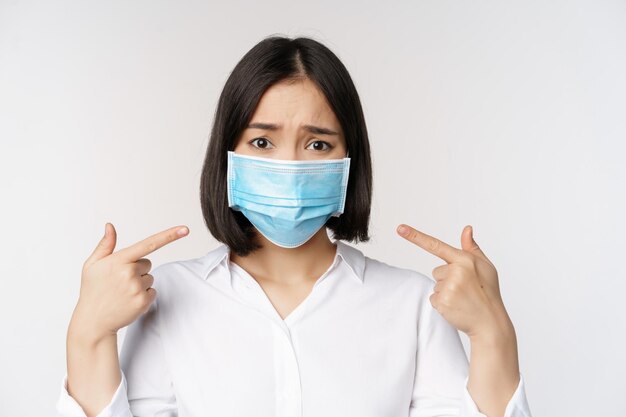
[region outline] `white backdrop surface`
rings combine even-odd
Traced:
[[[427,273],[443,262],[398,237],[394,228],[404,222],[460,248],[462,226],[472,223],[477,241],[498,269],[504,300],[517,331],[521,370],[526,379],[529,402],[534,416],[623,416],[626,405],[624,390],[625,299],[626,171],[626,1],[424,1],[408,2],[319,1],[315,2],[79,1],[36,2],[0,0],[0,99],[1,265],[0,317],[3,335],[0,345],[0,416],[52,416],[65,366],[65,332],[79,292],[81,265],[102,235],[106,220],[117,226],[119,248],[173,225],[188,224],[190,235],[150,256],[154,264],[200,256],[217,245],[203,225],[198,195],[199,175],[217,98],[230,71],[245,52],[264,37],[273,34],[310,36],[328,45],[348,67],[363,101],[374,160],[374,196],[370,243],[357,245],[367,256]]]

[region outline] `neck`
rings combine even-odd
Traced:
[[[336,255],[336,245],[330,241],[325,227],[322,227],[313,237],[299,247],[293,248],[285,248],[275,245],[259,233],[257,233],[262,248],[245,257],[241,257],[232,252],[230,254],[230,260],[243,268],[257,280],[278,282],[285,285],[308,283],[315,281],[329,268]]]

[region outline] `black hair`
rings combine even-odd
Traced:
[[[291,38],[280,36],[271,36],[262,40],[244,55],[231,72],[220,95],[201,174],[200,185],[201,206],[204,220],[211,234],[219,241],[224,243],[240,256],[244,256],[261,247],[255,240],[255,228],[243,214],[228,207],[227,188],[227,151],[235,149],[237,139],[248,124],[264,92],[277,82],[290,79],[307,78],[314,82],[323,93],[342,127],[350,160],[350,170],[344,212],[338,217],[329,218],[325,226],[333,232],[333,238],[356,242],[369,240],[368,231],[372,193],[372,171],[369,141],[361,103],[353,82],[346,68],[335,54],[327,47],[314,39],[303,37]]]

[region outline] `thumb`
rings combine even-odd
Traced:
[[[463,229],[461,239],[462,249],[480,256],[487,259],[486,255],[482,251],[479,246],[476,242],[473,237],[473,228],[470,224]]]
[[[94,250],[85,263],[85,266],[88,266],[105,257],[111,254],[115,248],[116,242],[116,231],[113,224],[107,222],[105,225],[105,233]]]

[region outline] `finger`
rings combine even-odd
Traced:
[[[140,276],[140,279],[142,283],[142,287],[144,290],[148,290],[154,283],[154,279],[153,275],[152,275],[148,273],[145,274]]]
[[[398,233],[406,239],[420,247],[444,260],[448,263],[451,263],[461,258],[462,251],[447,244],[436,238],[415,229],[408,225],[402,224],[397,229]],[[402,230],[406,230],[405,234]]]
[[[153,303],[157,296],[157,290],[151,287],[146,289],[146,291],[149,297],[148,300],[148,308],[149,310],[149,306]]]
[[[176,226],[157,233],[149,237],[121,250],[116,253],[121,259],[127,262],[135,262],[140,259],[162,247],[188,234],[189,230],[186,226]]]
[[[429,297],[429,300],[431,304],[435,310],[439,311],[438,307],[439,305],[438,293],[437,292],[433,292]]]
[[[462,232],[461,239],[462,249],[484,258],[488,259],[474,239],[473,234],[473,227],[470,225],[466,225]]]
[[[150,309],[157,296],[157,291],[153,288],[151,287],[146,289],[144,296],[144,307],[141,312],[141,314],[143,314],[147,313]]]
[[[443,265],[438,266],[432,270],[432,274],[433,278],[437,281],[441,281],[442,280],[446,277],[446,270],[448,266],[448,263]]]
[[[116,233],[115,229],[113,225],[107,222],[105,225],[105,233],[92,253],[85,262],[85,266],[88,266],[101,259],[111,254],[115,248],[116,242]]]
[[[136,262],[137,266],[137,272],[141,275],[148,273],[151,269],[152,265],[151,261],[147,258],[141,258]]]

